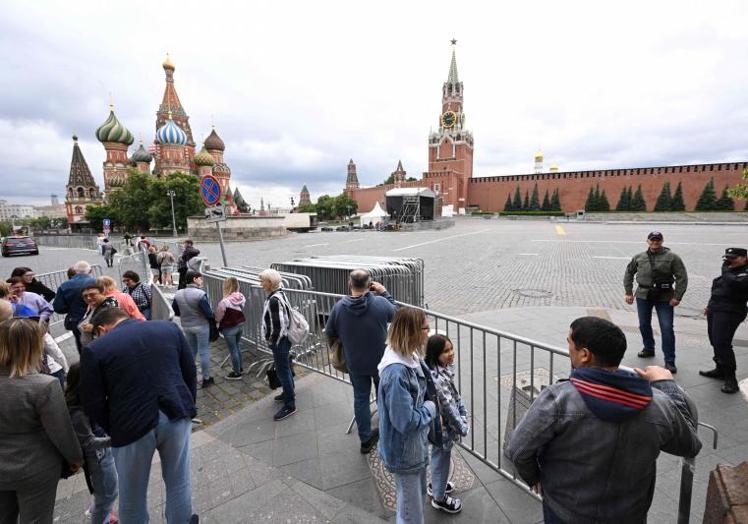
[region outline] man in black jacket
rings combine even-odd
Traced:
[[[192,240],[188,239],[184,241],[184,248],[178,262],[178,266],[179,278],[178,289],[184,289],[188,283],[186,280],[186,272],[190,269],[188,262],[193,258],[200,254],[199,250],[195,248]]]
[[[190,448],[191,420],[196,414],[196,370],[192,353],[182,332],[177,325],[166,321],[141,322],[129,319],[128,315],[118,308],[108,308],[96,314],[92,321],[97,339],[84,347],[81,359],[81,401],[91,423],[100,425],[110,436],[119,482],[120,498],[119,507],[121,522],[148,522],[147,491],[151,462],[156,449],[159,453],[166,494],[166,520],[170,523],[196,522],[191,505],[191,453]]]
[[[720,391],[730,394],[736,393],[739,389],[736,377],[736,362],[732,342],[737,327],[745,320],[748,309],[745,305],[748,301],[748,253],[746,248],[726,248],[721,269],[721,275],[713,280],[710,299],[705,312],[708,324],[708,334],[710,343],[713,347],[714,354],[715,368],[707,371],[699,371],[700,375],[711,378],[721,379],[725,381]]]

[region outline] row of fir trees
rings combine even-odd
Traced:
[[[514,212],[519,211],[561,211],[560,197],[558,188],[549,194],[546,189],[542,202],[540,201],[538,185],[536,183],[531,194],[526,191],[523,199],[518,185],[516,188],[513,200],[509,194],[504,206],[504,211]]]

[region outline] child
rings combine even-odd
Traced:
[[[59,347],[55,340],[47,330],[48,327],[46,323],[39,324],[44,332],[43,342],[44,344],[44,356],[50,375],[55,376],[60,382],[64,392],[65,387],[65,376],[69,368],[67,360],[64,354]]]
[[[73,425],[85,457],[84,468],[85,475],[89,490],[93,495],[92,505],[86,513],[91,515],[92,524],[117,524],[118,518],[110,512],[118,495],[118,480],[111,448],[111,439],[99,428],[92,429],[88,418],[82,408],[79,396],[80,374],[80,365],[76,363],[70,366],[67,377],[67,385],[65,396]]]
[[[428,484],[427,491],[432,498],[432,506],[437,509],[449,513],[459,513],[462,508],[460,499],[448,496],[454,489],[454,485],[448,481],[451,457],[451,451],[453,444],[468,434],[469,427],[467,419],[468,413],[453,381],[454,371],[454,350],[450,339],[445,336],[436,334],[430,337],[427,343],[425,361],[429,368],[436,390],[440,414],[442,421],[442,446],[432,446],[431,462],[432,482]]]

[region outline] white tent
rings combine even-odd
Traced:
[[[378,222],[382,221],[387,217],[387,213],[382,208],[377,201],[374,208],[369,212],[359,216],[360,220],[360,225],[363,225],[371,223],[375,224]]]

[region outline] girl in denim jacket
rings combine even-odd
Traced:
[[[427,369],[421,358],[429,330],[429,326],[424,311],[403,307],[394,316],[388,335],[388,345],[378,368],[380,379],[377,399],[380,431],[379,452],[387,469],[394,474],[396,486],[397,514],[396,523],[423,523],[423,503],[426,490],[426,469],[428,462],[428,433],[436,414],[435,404],[426,398],[427,387],[426,378]]]
[[[462,510],[461,500],[450,496],[454,489],[454,485],[448,481],[451,458],[452,445],[468,434],[469,427],[467,419],[468,413],[454,383],[454,349],[451,341],[447,336],[437,334],[430,337],[427,343],[425,361],[429,368],[436,391],[439,414],[441,418],[442,438],[441,446],[433,445],[431,456],[431,471],[432,481],[428,486],[428,492],[432,499],[431,503],[434,508],[449,513],[458,513]]]

